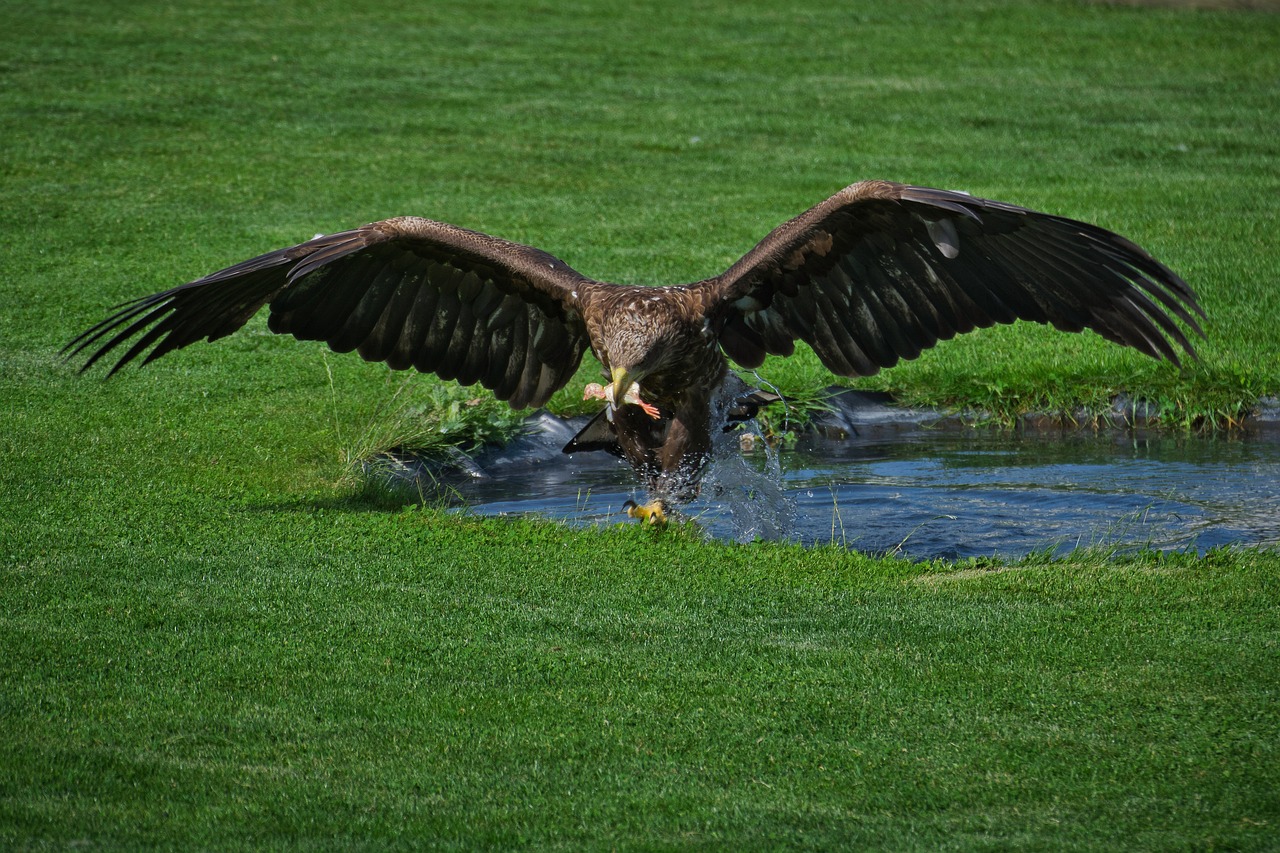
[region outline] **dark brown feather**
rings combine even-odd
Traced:
[[[781,328],[810,344],[829,369],[845,375],[863,375],[914,356],[937,342],[977,327],[1025,319],[1072,331],[1088,329],[1154,357],[1178,362],[1178,347],[1194,355],[1188,336],[1169,315],[1181,320],[1193,333],[1202,334],[1195,317],[1204,315],[1187,283],[1131,242],[1099,227],[958,193],[878,181],[854,185],[777,228],[721,276],[700,283],[719,313],[727,353],[739,352],[754,365],[764,351],[782,355]]]
[[[527,314],[522,312],[512,320],[510,327],[511,335],[510,354],[500,382],[494,388],[495,397],[510,400],[522,379],[527,356],[529,318]]]
[[[384,361],[398,370],[411,366],[468,382],[482,380],[498,391],[522,389],[518,404],[540,404],[571,376],[588,343],[577,292],[591,284],[564,263],[539,250],[429,220],[402,217],[317,239],[251,259],[188,284],[121,306],[117,312],[72,341],[65,350],[73,356],[93,346],[86,368],[132,338],[137,338],[113,366],[112,373],[151,348],[147,361],[203,338],[212,340],[235,331],[264,305],[271,305],[270,330],[304,339],[325,340],[338,353],[357,349],[366,359]],[[521,349],[517,360],[511,346],[532,333],[551,343],[539,349]],[[498,339],[504,352],[490,353],[489,339]],[[495,354],[502,369],[490,364]]]
[[[388,308],[403,279],[402,275],[385,264],[371,264],[361,294],[355,306],[344,319],[340,318],[341,325],[325,339],[334,352],[343,353],[353,351],[368,339]]]
[[[423,283],[419,276],[397,276],[394,292],[377,320],[357,344],[357,351],[364,360],[372,362],[387,362],[394,370],[410,366],[407,362],[398,366],[390,363],[401,336],[411,333],[411,316]],[[384,275],[395,275],[391,269],[384,268]]]

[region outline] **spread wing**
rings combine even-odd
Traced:
[[[777,229],[722,275],[694,286],[707,311],[723,323],[719,340],[725,352],[742,366],[757,367],[767,354],[790,355],[797,338],[809,343],[828,369],[845,376],[869,375],[958,334],[1018,319],[1038,321],[1072,333],[1088,328],[1115,342],[1178,364],[1177,346],[1194,356],[1190,341],[1172,316],[1203,337],[1195,318],[1205,316],[1185,281],[1128,240],[1096,226],[959,193],[882,182],[863,182],[849,187]]]
[[[516,408],[542,404],[573,375],[589,342],[577,292],[588,280],[546,252],[428,219],[401,217],[326,236],[253,258],[198,280],[118,306],[117,312],[75,339],[63,351],[73,356],[95,346],[83,370],[126,342],[138,336],[109,372],[113,373],[154,345],[142,364],[201,339],[212,341],[238,330],[264,305],[270,305],[269,329],[305,340],[322,340],[336,352],[358,351],[365,360],[385,362],[394,369],[413,368],[467,385],[479,382]]]

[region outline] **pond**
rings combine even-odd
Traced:
[[[900,553],[914,558],[992,556],[1014,558],[1033,552],[1069,550],[1078,546],[1204,550],[1223,545],[1280,545],[1280,431],[1201,438],[1141,431],[1021,432],[927,427],[910,423],[864,430],[847,440],[809,435],[780,453],[721,451],[706,479],[701,499],[683,510],[711,537],[729,540],[786,539],[809,545],[836,543],[870,553]],[[561,428],[550,425],[527,440],[530,445],[479,458],[474,475],[450,478],[447,489],[462,511],[483,515],[536,515],[576,525],[631,523],[622,512],[625,501],[639,498],[629,466],[604,454],[560,455]]]

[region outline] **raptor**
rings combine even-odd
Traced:
[[[651,496],[631,514],[653,521],[696,494],[723,412],[730,360],[745,368],[758,367],[769,354],[787,357],[802,340],[834,374],[866,377],[965,331],[1021,319],[1044,323],[1070,333],[1087,329],[1153,357],[1178,363],[1180,351],[1195,356],[1187,332],[1203,335],[1197,319],[1205,316],[1192,290],[1181,278],[1131,241],[1097,226],[967,194],[877,180],[851,185],[778,227],[724,272],[699,282],[667,286],[625,286],[593,280],[542,250],[422,217],[391,218],[260,255],[202,278],[128,303],[66,345],[70,357],[88,352],[84,370],[128,343],[110,373],[142,355],[143,364],[200,340],[213,341],[236,331],[266,305],[269,329],[401,369],[414,369],[467,385],[479,383],[516,409],[542,405],[575,374],[588,347],[605,370],[605,411],[566,451],[606,447],[627,458]],[[751,414],[761,398],[731,392],[727,408]]]

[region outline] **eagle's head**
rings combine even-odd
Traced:
[[[648,377],[661,372],[669,366],[678,363],[680,349],[673,337],[673,323],[665,319],[661,311],[655,310],[661,303],[647,300],[643,303],[624,304],[606,318],[604,326],[603,354],[610,376],[614,400],[622,401],[633,384],[640,384]]]

